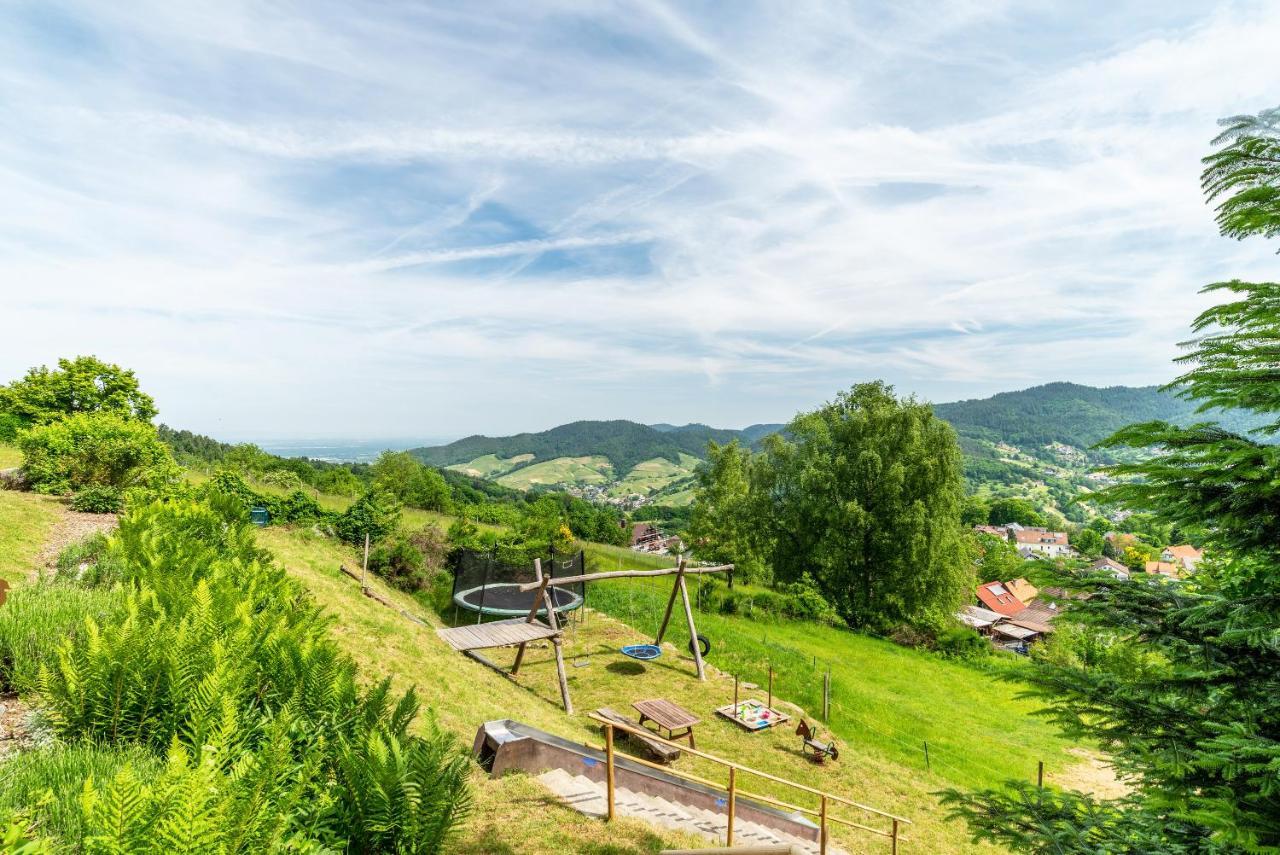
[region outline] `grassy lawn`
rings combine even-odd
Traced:
[[[12,583],[25,579],[35,566],[37,558],[53,526],[62,512],[61,502],[56,498],[30,493],[0,490],[0,577]]]
[[[0,443],[0,469],[4,469],[16,467],[20,465],[22,461],[22,456],[20,450],[15,446],[8,444]]]
[[[640,664],[618,654],[620,645],[645,640],[660,615],[668,584],[597,583],[588,594],[589,604],[632,615],[635,628],[592,608],[567,633],[568,676],[577,714],[566,717],[560,707],[550,648],[532,649],[518,680],[506,678],[449,650],[433,633],[441,618],[406,595],[383,591],[429,624],[421,626],[359,595],[356,583],[336,571],[339,563],[355,564],[355,550],[305,532],[269,527],[261,539],[337,619],[333,633],[371,675],[390,675],[401,685],[416,684],[440,724],[469,744],[481,721],[509,716],[574,740],[598,743],[598,734],[583,713],[603,705],[629,711],[631,702],[648,697],[667,697],[700,715],[699,748],[913,818],[908,852],[988,851],[969,843],[963,826],[945,821],[932,793],[949,785],[973,786],[1034,775],[1036,759],[1044,759],[1050,776],[1078,762],[1045,724],[1029,715],[1034,705],[1014,698],[1019,688],[971,668],[847,632],[796,623],[762,623],[752,618],[697,614],[698,629],[713,638],[708,682],[698,683],[684,645],[683,621],[674,622],[665,656],[655,662]],[[521,777],[494,782],[477,778],[479,810],[454,852],[652,852],[664,846],[687,845],[665,832],[627,823],[611,829],[566,812]],[[751,663],[776,663],[775,698],[803,706],[810,721],[820,709],[820,667],[811,664],[813,656],[832,660],[834,711],[831,726],[842,744],[841,760],[818,768],[800,756],[793,729],[750,734],[715,716],[714,709],[732,701],[732,672],[758,680]],[[880,839],[838,831],[839,844],[853,852],[884,852]],[[685,756],[677,768],[714,780],[724,779],[722,768]],[[803,795],[754,778],[743,787],[804,804]],[[626,557],[596,544],[592,548],[594,568]],[[670,558],[629,554],[648,565],[669,566]],[[488,651],[497,664],[510,664],[512,651]],[[929,740],[933,767],[925,769],[921,742]],[[763,697],[763,686],[749,694]]]

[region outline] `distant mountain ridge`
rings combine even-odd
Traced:
[[[740,436],[738,431],[712,428],[704,425],[662,426],[664,430],[625,420],[606,421],[578,421],[536,433],[523,433],[507,437],[470,436],[442,446],[413,449],[411,453],[423,462],[440,467],[465,463],[489,454],[504,458],[525,454],[534,454],[530,464],[562,457],[602,456],[608,459],[619,476],[631,470],[636,464],[657,458],[678,462],[681,453],[701,458],[705,456],[708,442],[727,443]]]
[[[1055,382],[985,398],[935,404],[935,413],[957,429],[967,458],[998,456],[993,445],[1003,443],[1027,449],[1040,449],[1054,442],[1086,450],[1128,424],[1159,419],[1181,424],[1214,419],[1233,431],[1245,432],[1261,425],[1264,421],[1242,412],[1195,414],[1195,405],[1155,386],[1098,388],[1067,382]],[[500,470],[504,474],[559,458],[603,457],[608,459],[615,479],[620,479],[641,462],[663,459],[678,464],[681,454],[705,459],[707,442],[726,443],[736,439],[748,446],[757,446],[762,438],[785,428],[781,423],[762,423],[739,430],[716,428],[697,423],[678,425],[663,423],[647,425],[625,420],[574,422],[547,430],[504,437],[472,436],[441,446],[412,449],[412,453],[424,462],[441,467],[463,465],[490,454],[508,460],[519,455],[534,455]]]
[[[999,393],[990,397],[934,405],[935,414],[952,424],[961,435],[1024,447],[1037,447],[1056,442],[1087,449],[1129,424],[1157,420],[1183,425],[1199,421],[1217,421],[1230,430],[1243,433],[1261,425],[1266,420],[1238,411],[1196,414],[1196,405],[1156,386],[1136,387],[1119,386],[1099,388],[1066,382],[1055,382],[1018,391]]]

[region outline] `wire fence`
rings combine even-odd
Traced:
[[[937,775],[960,786],[988,786],[997,783],[992,777],[992,762],[980,740],[940,727],[911,728],[912,716],[881,707],[859,708],[850,700],[858,695],[852,684],[871,675],[852,676],[848,661],[830,660],[785,644],[771,635],[771,625],[786,628],[797,626],[796,621],[774,623],[771,617],[757,614],[752,621],[699,608],[702,601],[696,590],[690,592],[698,614],[699,632],[712,636],[713,651],[709,659],[716,668],[758,686],[765,686],[772,670],[774,697],[801,707],[809,718],[820,721],[846,743],[871,743],[901,764]],[[598,583],[591,606],[648,635],[656,633],[670,590],[669,579],[628,579]],[[682,622],[673,622],[668,632],[671,643],[684,650],[688,632]],[[1037,778],[1037,759],[1027,758],[1025,771],[1012,767],[1010,776]],[[977,668],[973,669],[974,680],[993,679]]]

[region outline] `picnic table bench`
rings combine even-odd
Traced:
[[[656,761],[666,764],[679,758],[680,750],[653,738],[629,731],[622,731],[622,733],[641,745]],[[615,723],[634,727],[637,723],[607,707],[597,709],[597,714],[601,717]]]
[[[667,733],[666,738],[670,741],[687,737],[690,747],[696,748],[693,731],[693,727],[702,720],[668,699],[650,699],[635,702],[631,705],[640,713],[640,723],[643,727],[646,721],[651,721],[661,730],[665,729]]]

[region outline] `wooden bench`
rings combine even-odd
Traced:
[[[653,759],[664,764],[674,762],[680,755],[680,750],[664,743],[659,740],[627,731],[620,731],[642,746]],[[618,724],[634,727],[638,724],[608,707],[597,709],[597,714],[601,717]]]

